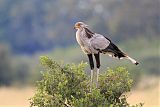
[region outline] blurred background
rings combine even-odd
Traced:
[[[136,66],[126,60],[119,60],[110,58],[106,55],[101,56],[101,64],[102,62],[101,72],[105,71],[109,67],[114,68],[118,66],[123,66],[128,69],[134,81],[133,89],[128,95],[128,100],[132,105],[140,102],[145,103],[145,107],[157,107],[160,102],[160,0],[0,0],[0,106],[4,107],[9,106],[13,107],[29,106],[29,102],[28,99],[33,96],[35,89],[34,87],[37,80],[41,79],[40,71],[41,67],[39,63],[39,56],[46,55],[57,61],[61,61],[65,63],[79,63],[82,61],[87,62],[88,60],[86,55],[84,55],[77,43],[75,37],[75,30],[73,29],[75,22],[82,21],[88,24],[93,31],[104,35],[111,39],[116,44],[125,52],[140,62],[139,66]],[[89,73],[89,68],[85,71]]]

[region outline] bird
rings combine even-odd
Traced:
[[[111,57],[121,59],[125,58],[129,60],[136,65],[140,64],[134,59],[129,56],[125,53],[120,50],[110,39],[105,36],[101,35],[102,34],[95,33],[89,29],[89,26],[83,22],[76,22],[74,26],[74,27],[77,31],[76,32],[76,39],[82,50],[88,57],[91,71],[90,76],[90,86],[92,86],[93,82],[93,75],[94,65],[93,56],[95,57],[96,63],[97,72],[96,75],[96,87],[98,87],[99,70],[101,65],[100,62],[100,54],[106,54],[110,56]]]

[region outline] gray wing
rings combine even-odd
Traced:
[[[110,43],[110,40],[109,40],[102,35],[98,34],[95,34],[92,38],[90,42],[91,46],[95,49],[98,50],[102,50],[108,47]]]

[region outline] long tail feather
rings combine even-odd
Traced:
[[[136,65],[140,64],[135,60],[132,58],[128,56],[125,57],[130,60],[130,61]]]
[[[137,62],[137,61],[130,57],[126,54],[121,51],[118,47],[111,42],[108,47],[103,50],[101,50],[102,53],[107,54],[112,57],[115,58],[121,59],[125,58],[130,60],[130,61],[136,65],[140,64]]]

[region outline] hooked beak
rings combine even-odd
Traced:
[[[74,29],[78,29],[79,27],[78,26],[74,26]]]

